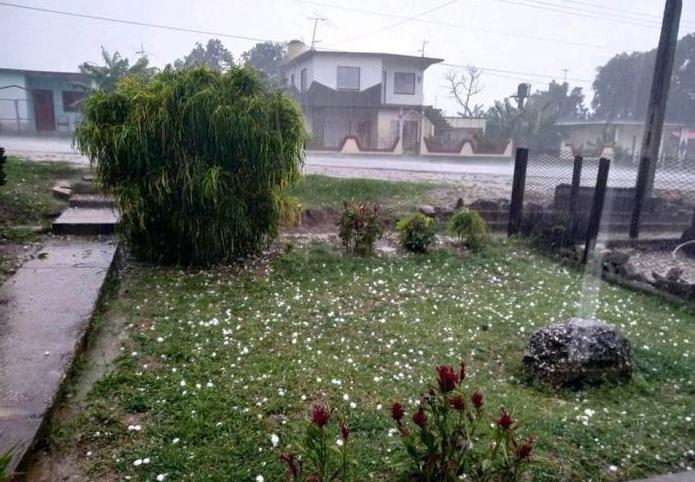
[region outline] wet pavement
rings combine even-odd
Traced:
[[[14,452],[13,469],[31,446],[46,416],[53,404],[81,344],[118,246],[111,238],[87,240],[58,238],[48,242],[33,259],[24,264],[0,289],[0,453],[11,448]]]

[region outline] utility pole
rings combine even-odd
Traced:
[[[311,44],[310,50],[315,50],[315,44],[319,41],[316,38],[317,26],[319,21],[323,22],[327,20],[326,18],[320,17],[306,17],[310,20],[314,20],[314,23]]]
[[[561,69],[561,70],[563,73],[563,82],[566,83],[567,81],[567,75],[570,69],[566,68]]]
[[[668,95],[670,87],[682,8],[682,0],[666,0],[661,32],[654,71],[640,155],[640,160],[635,191],[635,200],[630,229],[630,237],[634,239],[639,236],[641,211],[645,200],[651,195],[653,188],[655,171],[659,153]]]
[[[136,51],[135,53],[141,57],[142,57],[146,56],[146,52],[144,48],[144,44],[141,42],[140,50]]]
[[[421,57],[424,57],[425,55],[425,48],[429,41],[425,40],[423,40],[422,43],[422,48],[418,51],[421,53]]]

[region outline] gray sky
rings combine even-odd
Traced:
[[[13,0],[16,4],[270,40],[311,39],[313,24],[307,17],[320,16],[329,19],[318,25],[319,47],[357,51],[378,51],[416,55],[426,39],[426,55],[443,58],[449,63],[515,72],[485,72],[483,76],[484,91],[478,100],[485,104],[513,93],[519,81],[532,82],[534,89],[542,87],[551,79],[526,74],[548,75],[561,81],[565,68],[571,84],[589,89],[597,68],[618,52],[655,48],[659,35],[658,19],[663,12],[664,0],[455,0],[450,4],[445,0],[245,0],[117,0]],[[188,53],[196,41],[204,42],[215,36],[112,23],[19,9],[0,5],[4,39],[0,43],[0,67],[46,70],[76,71],[82,61],[100,61],[100,46],[134,58],[142,43],[153,64],[161,66]],[[445,90],[443,76],[450,67],[432,66],[425,77],[425,101],[453,113],[457,109]],[[695,30],[695,0],[684,0],[680,36]],[[235,57],[253,45],[254,41],[219,37]],[[411,20],[407,19],[442,5],[446,5]]]

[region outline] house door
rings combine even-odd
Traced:
[[[53,100],[53,92],[50,90],[33,90],[33,95],[34,111],[37,131],[55,131],[54,105]]]
[[[405,120],[403,123],[403,147],[404,151],[412,153],[417,153],[419,149],[419,121]]]

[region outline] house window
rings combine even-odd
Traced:
[[[81,102],[85,95],[82,91],[62,91],[63,112],[81,112]]]
[[[300,75],[300,90],[303,92],[307,90],[307,69],[305,68],[301,70]]]
[[[414,95],[415,91],[415,83],[416,81],[414,73],[395,72],[394,77],[394,93],[399,94]]]
[[[360,90],[360,67],[337,66],[337,89],[342,90]]]

